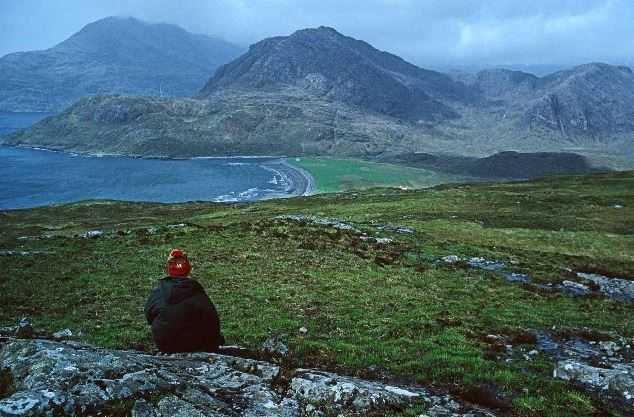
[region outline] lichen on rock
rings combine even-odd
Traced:
[[[48,416],[127,415],[135,417],[199,416],[298,417],[305,415],[323,415],[328,410],[347,415],[358,415],[404,409],[413,404],[430,406],[430,415],[440,416],[442,411],[451,409],[455,416],[468,415],[493,416],[489,412],[464,406],[447,396],[433,395],[422,388],[399,387],[310,369],[287,370],[288,381],[281,377],[282,369],[278,366],[264,361],[207,353],[178,354],[155,356],[140,352],[102,349],[74,342],[60,342],[38,339],[28,340],[5,338],[0,349],[0,368],[13,386],[0,399],[0,417],[37,415]]]

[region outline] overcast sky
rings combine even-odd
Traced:
[[[289,34],[297,29],[323,25],[332,26],[344,34],[368,41],[376,47],[399,55],[420,66],[441,67],[487,66],[516,64],[567,65],[596,61],[620,64],[634,63],[634,0],[320,0],[25,0],[0,0],[0,56],[10,52],[48,48],[63,40],[89,22],[111,15],[137,17],[146,21],[175,23],[190,31],[218,36],[238,44],[247,45],[269,36]]]

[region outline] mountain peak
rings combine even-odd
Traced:
[[[467,89],[463,84],[455,82],[443,74],[419,68],[394,55],[376,49],[367,43],[344,35],[329,27],[322,26],[299,30],[289,35],[265,39],[251,46],[248,52],[234,61],[220,68],[201,91],[200,96],[206,97],[219,90],[235,88],[242,89],[262,89],[298,87],[307,93],[362,107],[368,110],[413,121],[430,120],[453,117],[453,112],[439,100],[465,98]]]
[[[233,59],[241,52],[241,48],[224,41],[204,35],[190,33],[178,26],[164,23],[149,23],[130,16],[111,16],[90,23],[61,43],[47,50],[12,54],[0,59],[0,109],[11,111],[57,111],[67,106],[80,97],[87,95],[104,94],[192,95],[219,65]]]

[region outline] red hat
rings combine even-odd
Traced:
[[[187,277],[191,269],[189,261],[186,254],[182,250],[178,249],[173,249],[170,253],[167,262],[166,270],[168,275],[174,277]]]

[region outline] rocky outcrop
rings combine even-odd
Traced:
[[[613,278],[597,274],[578,272],[580,273],[575,274],[587,284],[595,287],[599,287],[599,291],[603,294],[611,298],[626,301],[634,301],[634,281],[620,278]]]
[[[575,296],[604,296],[622,302],[634,301],[634,281],[622,278],[614,278],[596,274],[577,272],[576,276],[581,282],[568,280],[552,283],[535,283],[529,275],[512,271],[504,261],[486,259],[481,257],[465,258],[454,255],[447,255],[437,261],[449,265],[459,265],[499,273],[507,282],[523,284],[525,288],[532,288],[538,290],[552,292],[560,292],[566,295]]]
[[[139,352],[101,349],[73,342],[57,342],[46,340],[24,340],[2,338],[0,354],[1,381],[0,416],[54,416],[131,415],[137,417],[200,416],[298,417],[302,416],[357,415],[382,415],[389,411],[403,410],[414,404],[428,408],[427,416],[494,416],[490,413],[458,402],[446,395],[436,395],[423,388],[390,385],[309,369],[285,370],[271,363],[249,359],[206,353],[179,354],[155,356]]]
[[[634,410],[634,369],[632,341],[621,338],[614,340],[591,340],[577,336],[556,337],[543,332],[537,334],[537,344],[540,349],[557,360],[552,374],[556,378],[572,381],[597,394],[606,400],[625,405],[621,408]]]

